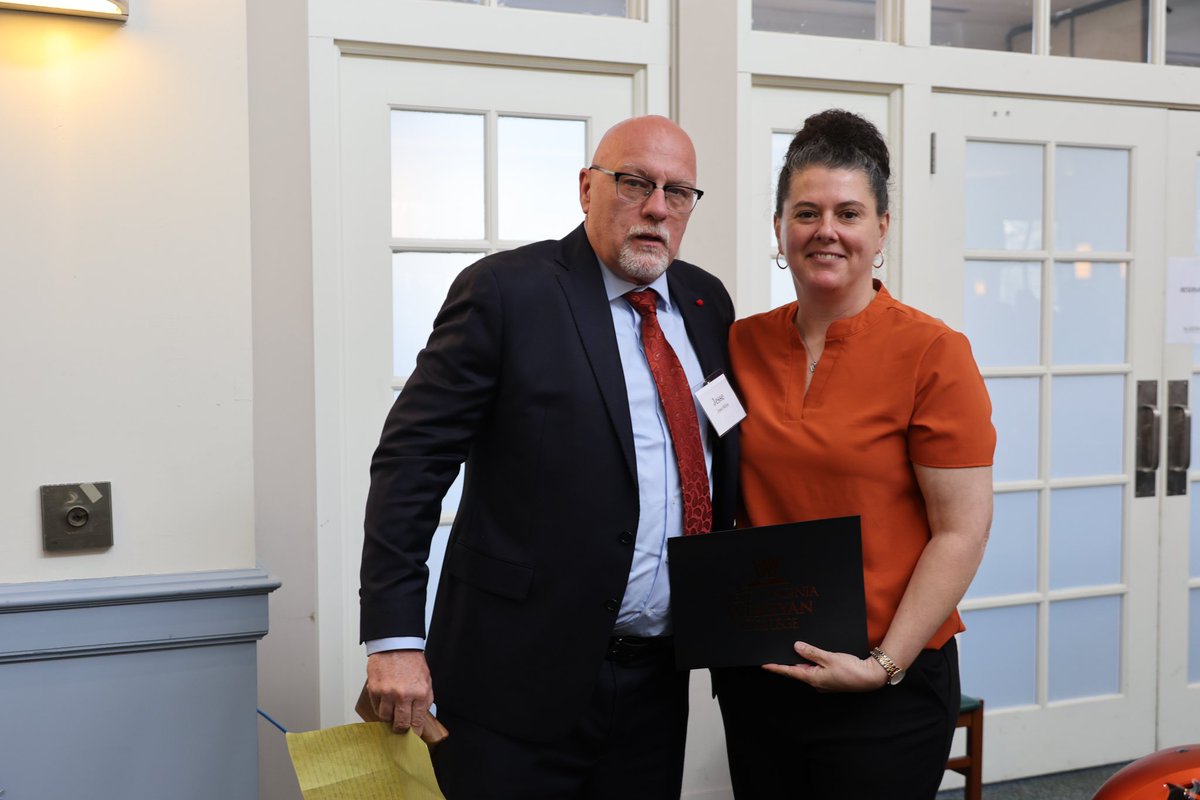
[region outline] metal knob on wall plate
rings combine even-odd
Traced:
[[[90,515],[86,508],[79,506],[73,506],[67,510],[66,517],[67,524],[72,527],[77,528],[85,526],[89,522]]]

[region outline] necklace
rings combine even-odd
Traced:
[[[808,367],[809,374],[815,373],[815,370],[820,359],[820,356],[813,358],[813,350],[809,345],[798,323],[797,326],[797,330],[801,338],[810,360]]]

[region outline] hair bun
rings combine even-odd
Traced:
[[[781,214],[793,174],[811,166],[820,166],[832,169],[862,170],[876,199],[876,211],[881,214],[888,210],[888,185],[891,178],[889,149],[878,128],[864,117],[843,109],[829,109],[808,117],[803,126],[790,143],[777,184],[775,214]]]
[[[857,162],[863,155],[875,164],[886,180],[890,178],[890,157],[887,145],[877,127],[861,115],[842,109],[829,109],[807,117],[803,127],[791,142],[788,153],[802,149],[807,145],[815,145],[838,160],[843,160],[847,163]]]

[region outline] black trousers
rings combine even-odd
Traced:
[[[567,737],[552,742],[531,742],[513,738],[477,724],[439,702],[438,717],[451,735],[432,751],[432,760],[442,792],[450,800],[612,800],[616,798],[639,800],[676,800],[680,797],[688,710],[688,673],[675,671],[673,650],[669,645],[645,648],[642,652],[605,659],[598,667],[596,689],[585,714]]]
[[[960,703],[957,645],[952,638],[942,649],[922,651],[900,684],[865,693],[819,693],[804,683],[755,668],[713,670],[713,680],[722,712],[734,792],[737,800],[777,800],[800,798],[819,800],[847,797],[886,797],[890,800],[933,800],[945,769]]]

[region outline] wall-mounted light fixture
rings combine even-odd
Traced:
[[[90,17],[115,20],[123,22],[128,18],[128,0],[0,0],[0,9],[10,9]]]

